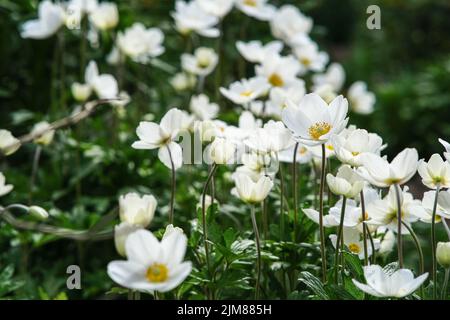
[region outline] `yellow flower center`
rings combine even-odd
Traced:
[[[278,74],[274,73],[268,78],[269,83],[273,86],[276,87],[280,87],[284,85],[284,81],[283,80]]]
[[[360,154],[360,152],[351,152],[353,156],[356,156]]]
[[[248,96],[252,95],[253,92],[250,90],[246,90],[248,91],[241,92],[240,95],[246,97],[250,97]]]
[[[166,281],[168,277],[168,269],[165,264],[154,263],[148,268],[146,273],[146,277],[149,282],[158,283],[160,283]]]
[[[334,151],[334,147],[331,145],[326,145],[326,148],[331,151]]]
[[[298,153],[301,155],[306,154],[307,150],[308,152],[307,148],[303,147],[301,147],[300,149],[299,147]]]
[[[360,247],[359,245],[355,243],[352,243],[348,245],[349,250],[353,253],[358,254],[360,251]]]
[[[209,67],[210,63],[208,60],[204,59],[201,59],[197,61],[197,66],[202,69],[207,69],[205,68]]]
[[[318,122],[311,126],[308,131],[309,131],[309,135],[315,140],[319,140],[320,137],[326,134],[331,130],[332,126],[329,124],[325,122]]]
[[[248,6],[256,7],[257,5],[256,0],[244,0],[243,3]]]
[[[365,212],[364,215],[364,221],[369,220],[369,216],[368,212]],[[363,220],[361,216],[359,219],[359,222],[363,222]]]
[[[300,59],[300,63],[307,67],[311,65],[312,61],[308,58],[305,57]]]

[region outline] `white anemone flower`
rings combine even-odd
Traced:
[[[286,87],[290,86],[293,82],[297,80],[297,76],[301,70],[300,64],[298,60],[292,56],[281,56],[275,53],[270,53],[272,54],[267,54],[261,64],[256,66],[255,69],[256,75],[262,77],[266,78],[268,83],[273,87]]]
[[[234,0],[194,0],[198,3],[199,7],[207,13],[217,17],[221,19],[229,13],[233,7],[234,3]]]
[[[134,232],[138,230],[143,229],[144,228],[140,225],[131,224],[125,221],[124,221],[114,227],[114,242],[116,250],[118,254],[124,257],[126,257],[125,246],[126,241],[129,235]]]
[[[197,119],[202,120],[211,120],[216,118],[218,114],[219,110],[219,105],[210,101],[208,96],[204,94],[200,94],[197,96],[192,96],[190,103],[190,109]]]
[[[221,87],[220,92],[228,99],[237,104],[245,105],[265,94],[269,90],[270,86],[265,78],[259,77],[248,79],[243,79],[240,81],[233,82],[228,89]]]
[[[410,180],[413,177],[417,170],[418,162],[418,154],[416,149],[412,148],[406,148],[395,157],[390,163],[384,158],[372,153],[367,153],[363,155],[362,160],[363,166],[358,168],[358,173],[372,185],[383,188],[395,184],[403,184]]]
[[[101,30],[107,30],[112,29],[116,27],[119,21],[119,14],[118,9],[116,4],[112,2],[101,2],[91,13],[89,18],[93,26],[94,25],[96,29]]]
[[[177,143],[175,141],[183,125],[184,114],[177,108],[172,108],[162,117],[160,124],[153,122],[141,121],[136,131],[136,133],[140,140],[133,143],[132,147],[136,149],[159,149],[158,156],[161,162],[168,168],[172,168],[172,161],[175,169],[179,169],[182,165],[182,147]]]
[[[450,190],[445,190],[447,191],[440,191],[438,198],[438,204],[441,209],[442,207],[443,212],[445,212],[445,214],[442,214],[442,210],[440,215],[448,219],[450,219]]]
[[[244,142],[246,145],[254,151],[260,153],[277,153],[288,148],[293,145],[294,141],[292,140],[292,136],[290,132],[284,125],[282,122],[270,120],[269,122],[265,124],[263,128],[256,129]]]
[[[330,189],[334,194],[344,196],[348,198],[353,198],[357,196],[364,187],[364,182],[360,176],[348,165],[342,165],[338,170],[336,177],[330,173],[327,174],[326,179],[328,185]]]
[[[439,186],[441,188],[450,188],[450,164],[448,161],[444,161],[439,154],[433,154],[427,163],[424,159],[420,159],[418,166],[418,172],[422,179],[422,183],[426,186],[431,189],[435,189]]]
[[[178,91],[183,91],[187,90],[192,89],[194,88],[197,82],[197,78],[193,75],[185,72],[180,72],[176,74],[170,79],[170,83],[175,90]]]
[[[288,102],[288,107],[283,110],[282,117],[284,123],[293,133],[294,139],[306,145],[313,146],[326,143],[333,134],[338,134],[346,127],[348,120],[346,117],[348,109],[348,101],[340,95],[332,101],[329,105],[321,98],[316,94],[312,93],[304,96],[298,105]]]
[[[446,150],[446,152],[444,152],[444,155],[448,162],[449,160],[450,162],[450,143],[449,143],[446,141],[442,139],[438,139],[441,144],[443,145]]]
[[[398,209],[397,200],[395,192],[395,186],[391,186],[387,195],[383,199],[374,201],[367,205],[366,207],[369,217],[368,224],[380,226],[386,226],[388,229],[397,233],[398,229]],[[404,187],[400,194],[400,201],[402,221],[409,226],[414,222],[418,220],[418,217],[414,214],[415,212],[411,208],[415,206],[420,205],[420,201],[414,199],[412,194],[408,192],[408,187]],[[401,234],[410,234],[406,227],[402,224],[401,229]]]
[[[328,54],[322,51],[319,51],[318,44],[311,42],[306,44],[298,46],[293,49],[294,54],[300,63],[301,67],[301,73],[304,74],[309,71],[316,72],[322,72],[329,60]]]
[[[428,278],[428,273],[423,274],[415,279],[413,272],[407,269],[400,269],[392,273],[388,273],[379,265],[364,266],[364,274],[367,284],[360,283],[354,279],[352,281],[359,289],[367,293],[376,297],[387,298],[387,297],[402,298],[414,293],[423,283]]]
[[[432,223],[432,217],[436,192],[435,190],[431,191],[428,191],[424,193],[421,203],[415,203],[410,205],[409,210],[412,214],[419,218],[423,222],[428,223]],[[443,203],[445,200],[445,192],[442,192],[438,195],[440,196],[444,195],[443,201],[438,198],[438,203],[436,207],[436,218],[435,222],[438,223],[442,221],[442,218],[450,219],[450,211],[445,210],[439,203],[439,199]]]
[[[110,74],[99,74],[99,70],[95,61],[90,61],[86,68],[85,75],[85,81],[95,92],[99,98],[104,99],[110,99],[117,98],[119,92],[117,80]]]
[[[369,114],[373,112],[376,99],[375,94],[367,90],[367,84],[361,81],[357,81],[351,85],[348,91],[348,97],[350,104],[351,110],[357,113],[362,114]]]
[[[209,147],[208,149],[209,157],[214,163],[219,165],[228,164],[234,163],[236,151],[236,147],[234,143],[231,142],[224,138],[216,137]]]
[[[266,176],[273,179],[278,171],[279,166],[277,160],[272,156],[268,154],[259,154],[252,152],[242,154],[241,158],[243,165],[236,168],[235,172],[231,176],[234,181],[238,175],[243,174],[249,176],[254,182],[258,181],[262,177]],[[240,197],[235,189],[233,194],[237,197]]]
[[[306,16],[296,7],[292,5],[283,5],[278,9],[270,22],[270,25],[273,36],[284,41],[290,45],[307,41],[308,35],[312,29],[313,25],[313,22],[311,18]]]
[[[218,63],[218,56],[214,50],[210,48],[200,47],[195,50],[194,54],[190,54],[186,53],[182,54],[181,58],[181,62],[183,70],[189,73],[202,77],[204,77],[208,75],[214,70]]]
[[[38,11],[38,19],[32,20],[26,22],[22,25],[21,36],[23,38],[40,39],[44,39],[49,37],[56,33],[64,23],[64,11],[62,7],[58,4],[54,4],[50,1],[46,0],[39,4]]]
[[[240,41],[236,41],[236,46],[239,52],[244,58],[246,60],[253,63],[262,63],[267,55],[278,54],[282,51],[283,47],[283,43],[279,41],[273,41],[263,45],[261,41],[255,40],[247,43]]]
[[[122,222],[127,222],[134,225],[139,225],[144,228],[148,226],[153,219],[154,215],[157,205],[157,201],[153,195],[145,195],[141,197],[138,193],[128,193],[119,197],[119,210],[120,218]]]
[[[183,262],[187,246],[187,238],[184,233],[173,231],[160,241],[150,232],[146,230],[138,230],[128,236],[125,243],[125,252],[127,257],[127,261],[113,261],[108,264],[107,271],[112,280],[124,287],[135,290],[154,293],[154,291],[165,292],[172,290],[182,283],[192,270],[191,262]]]
[[[219,20],[216,16],[206,13],[200,6],[196,1],[187,2],[178,0],[176,0],[175,11],[171,13],[172,17],[174,18],[177,30],[182,34],[187,34],[194,32],[202,36],[206,37],[215,38],[220,35],[220,31],[215,27],[219,21]]]
[[[379,155],[383,147],[383,142],[381,137],[376,134],[367,132],[367,130],[361,129],[357,129],[350,132],[333,136],[330,139],[336,153],[337,158],[342,162],[350,165],[354,167],[359,167],[363,165],[363,156],[367,153],[371,153]]]
[[[261,176],[257,181],[253,181],[248,175],[244,174],[238,174],[235,178],[236,190],[238,195],[240,199],[247,203],[253,204],[262,202],[268,195],[274,185],[272,179],[266,176]]]
[[[235,4],[237,8],[245,14],[258,20],[267,21],[271,20],[274,15],[276,11],[275,7],[267,2],[269,0],[235,0]]]
[[[361,233],[357,230],[353,228],[343,227],[343,238],[344,244],[349,250],[353,254],[357,255],[361,260],[365,258],[364,245],[364,241],[361,237]],[[372,254],[372,247],[368,239],[366,239],[367,254],[369,258]],[[329,236],[333,246],[336,248],[337,235],[333,234]],[[380,243],[379,239],[373,239],[374,245],[374,249],[376,250],[380,247]]]
[[[5,195],[10,192],[13,188],[13,185],[9,184],[6,184],[6,179],[3,173],[1,171],[0,174],[0,197]]]
[[[156,28],[147,28],[141,23],[135,23],[123,32],[119,32],[117,36],[117,46],[121,53],[135,61],[141,63],[148,63],[150,59],[161,55],[165,50],[162,44],[164,39],[164,35],[160,29]]]
[[[5,155],[7,156],[12,154],[17,151],[20,147],[21,145],[20,140],[14,137],[10,131],[4,129],[0,129],[0,152]]]
[[[331,85],[331,86],[335,92],[340,92],[345,82],[345,71],[341,64],[337,63],[331,63],[323,74],[313,74],[312,79],[314,84],[314,88],[316,88],[326,84]]]

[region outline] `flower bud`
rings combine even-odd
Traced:
[[[214,163],[219,164],[226,164],[230,163],[230,159],[232,161],[236,151],[236,146],[232,143],[223,138],[218,138],[217,136],[209,148],[210,158]]]
[[[45,220],[47,219],[49,215],[47,211],[41,207],[37,206],[30,206],[28,212],[31,215],[40,220]]]
[[[12,135],[10,131],[6,130],[0,130],[0,152],[4,154],[5,155],[10,155],[12,154],[19,149],[20,145],[21,145],[19,140]]]
[[[35,143],[45,145],[49,145],[53,140],[53,139],[55,131],[56,130],[50,129],[51,127],[49,123],[45,121],[44,121],[37,123],[33,128],[31,132],[33,134],[38,134],[39,136],[35,139],[34,140]]]
[[[120,218],[122,222],[127,222],[131,224],[138,225],[143,227],[147,227],[153,219],[155,210],[157,205],[157,202],[154,196],[150,195],[145,195],[141,197],[135,193],[130,193],[119,197],[120,214]]]
[[[184,234],[184,232],[181,228],[177,227],[174,227],[173,224],[168,224],[170,225],[167,225],[166,229],[163,235],[163,238],[161,239],[165,239],[166,238],[173,233],[174,233]]]
[[[83,84],[76,82],[72,84],[71,89],[72,94],[76,101],[83,102],[87,100],[91,94],[92,93],[92,89],[90,85],[86,84]]]
[[[450,268],[450,242],[438,242],[436,252],[436,258],[438,262],[442,267],[446,268]]]

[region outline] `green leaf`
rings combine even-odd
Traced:
[[[303,273],[302,271],[298,280],[299,281],[303,283],[315,294],[321,299],[325,300],[329,300],[330,298],[323,285],[321,281],[316,277],[310,273],[305,271]]]

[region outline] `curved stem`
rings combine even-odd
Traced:
[[[424,258],[422,249],[420,245],[420,242],[417,236],[414,231],[409,225],[402,221],[403,226],[409,231],[412,237],[419,255],[419,270],[420,274],[423,274],[424,272]]]
[[[364,192],[362,189],[360,193],[361,207],[361,222],[363,225],[363,238],[364,258],[364,265],[367,266],[368,264],[368,257],[367,238],[367,229],[365,223],[366,212],[365,205]],[[374,251],[373,249],[373,253],[374,255]]]
[[[376,264],[376,254],[374,242],[373,238],[369,230],[367,225],[365,224],[364,223],[364,228],[369,239],[370,245],[371,243],[372,255],[372,264]]]
[[[255,213],[255,206],[251,204],[251,218],[254,231],[255,235],[256,246],[257,252],[257,273],[255,289],[255,299],[259,299],[260,286],[261,268],[261,256],[260,239]]]
[[[171,164],[172,179],[171,180],[171,194],[170,205],[169,220],[169,224],[173,224],[174,208],[175,197],[176,183],[176,172],[170,148],[166,146],[169,156]]]
[[[321,249],[322,271],[322,279],[325,284],[327,277],[326,255],[325,248],[325,238],[323,222],[323,200],[325,181],[326,158],[325,157],[325,146],[326,145],[322,144],[322,157],[321,178],[320,182],[319,203],[319,217],[320,245]]]
[[[37,145],[34,155],[33,160],[31,178],[30,176],[29,195],[29,204],[31,204],[32,200],[33,191],[35,184],[36,177],[38,170],[39,166],[39,162],[41,154],[42,148],[40,145]]]
[[[436,299],[437,295],[437,273],[436,252],[436,235],[435,231],[436,213],[437,209],[438,197],[440,189],[440,185],[438,184],[437,183],[435,197],[433,207],[432,217],[431,228],[431,234],[432,256],[432,269],[433,291],[433,298]]]
[[[446,300],[447,290],[448,283],[450,271],[450,268],[446,268],[445,271],[445,276],[442,290],[441,295],[441,300]]]
[[[395,184],[394,187],[396,195],[397,203],[397,217],[398,221],[397,228],[397,236],[398,256],[399,268],[402,269],[403,267],[403,247],[401,229],[402,231],[402,216],[401,207],[400,192],[400,188],[398,184]]]
[[[204,186],[202,194],[202,219],[203,235],[205,252],[206,262],[208,272],[210,272],[209,248],[208,243],[207,229],[206,212],[206,196],[208,187],[212,179],[217,168],[217,164],[213,164],[210,171]]]
[[[281,163],[279,165],[279,169],[280,187],[280,240],[284,240],[285,228],[285,223],[284,204],[284,186],[283,167]]]
[[[297,162],[296,164],[297,158],[297,153],[299,145],[298,141],[295,145],[294,150],[293,158],[292,173],[293,186],[293,190],[294,196],[293,194],[294,208],[294,242],[296,242],[297,238],[298,215],[298,194],[297,173]]]
[[[341,242],[342,244],[341,248],[342,247],[344,243],[343,234],[343,228],[345,213],[346,201],[347,199],[344,195],[343,198],[341,210],[340,223],[338,228],[336,244],[335,245],[335,283],[338,284],[338,269],[339,262],[338,264],[339,255],[339,251],[340,253],[339,246]],[[342,249],[341,255],[343,254],[343,250]]]

